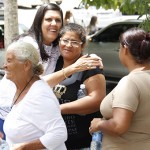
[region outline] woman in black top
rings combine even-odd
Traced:
[[[69,150],[85,148],[90,148],[91,136],[89,133],[89,128],[91,120],[95,117],[99,117],[100,114],[96,113],[98,112],[101,101],[105,96],[106,92],[105,82],[105,78],[102,71],[99,67],[95,67],[95,61],[92,59],[90,64],[83,63],[83,68],[90,69],[86,71],[80,71],[70,76],[65,72],[64,68],[73,65],[82,55],[86,40],[86,35],[85,31],[83,27],[77,24],[70,23],[64,27],[60,32],[60,39],[59,43],[61,56],[59,58],[57,62],[55,72],[52,79],[50,74],[46,79],[50,86],[54,86],[54,93],[55,93],[59,101],[62,114],[67,127],[68,133],[68,139],[66,143],[67,149]],[[79,89],[81,84],[85,84],[87,95],[81,99],[77,99],[77,93]],[[61,70],[63,75],[65,76],[65,80],[63,80],[56,85],[53,84],[57,78],[57,71],[60,71]]]

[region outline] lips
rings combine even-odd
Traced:
[[[57,32],[57,30],[55,29],[50,29],[47,31],[53,32]]]
[[[72,52],[72,51],[68,49],[65,49],[62,51],[67,52]]]

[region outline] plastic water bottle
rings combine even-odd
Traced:
[[[0,139],[0,150],[9,150],[9,146],[7,142],[4,140]]]
[[[102,132],[100,131],[96,132],[95,131],[92,135],[92,139],[90,147],[90,150],[101,150],[102,146]]]
[[[87,94],[85,86],[85,84],[81,84],[80,86],[80,90],[79,88],[77,95],[77,99],[79,99],[85,97]],[[85,114],[78,114],[81,116],[85,116]]]
[[[81,83],[80,88],[78,91],[77,95],[78,99],[85,97],[87,94],[85,87],[85,86],[86,85],[82,84]]]

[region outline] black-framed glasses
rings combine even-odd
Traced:
[[[60,44],[65,45],[71,44],[72,47],[80,47],[78,46],[82,44],[82,42],[74,41],[73,41],[66,39],[64,39],[60,38]]]

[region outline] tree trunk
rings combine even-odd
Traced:
[[[4,28],[4,32],[5,48],[5,50],[12,41],[15,37],[19,35],[18,24],[18,9],[17,0],[4,0],[4,19],[5,23]]]

